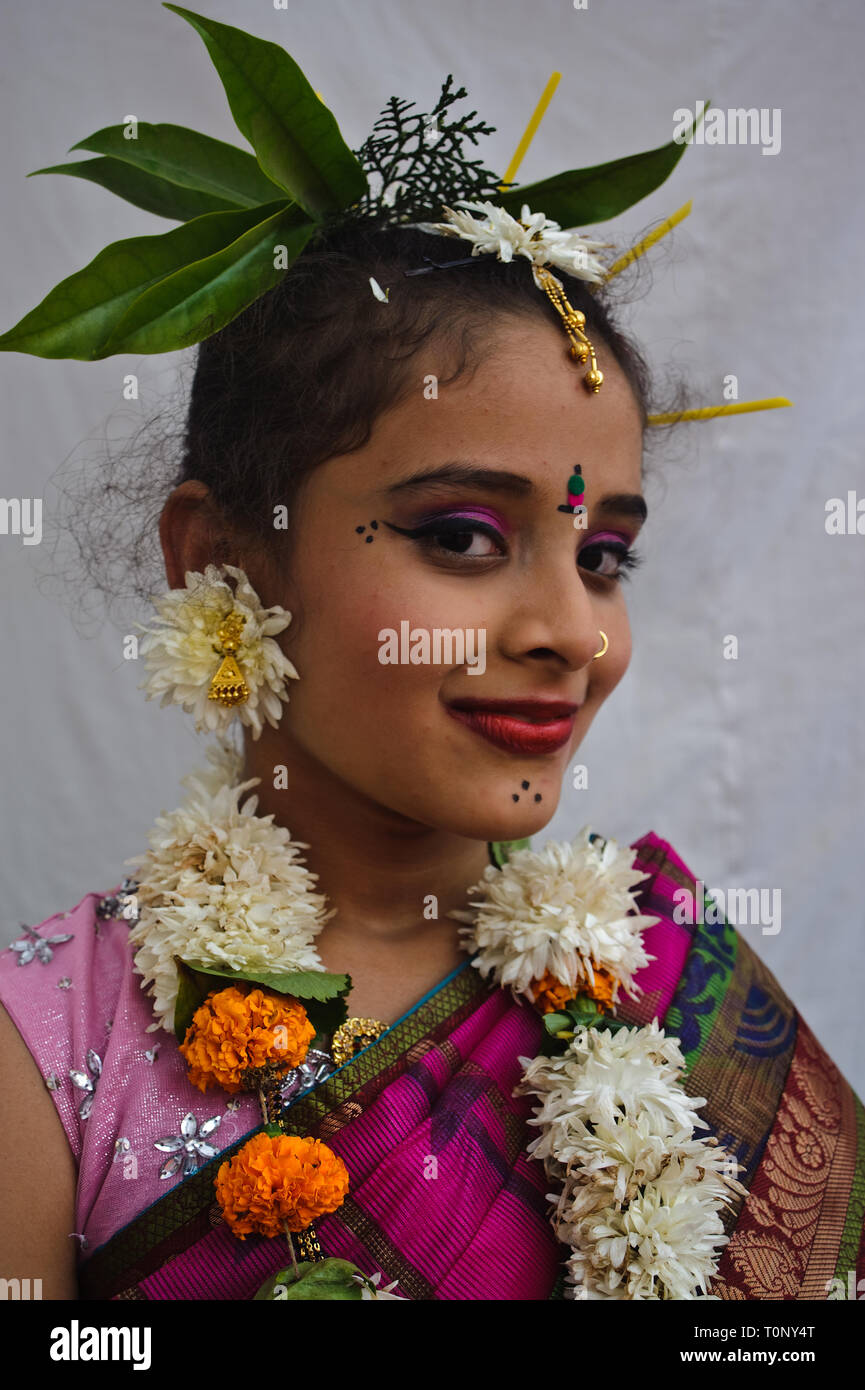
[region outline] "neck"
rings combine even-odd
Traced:
[[[318,876],[317,888],[336,911],[315,940],[326,969],[347,969],[337,959],[377,958],[380,965],[399,959],[457,964],[466,957],[459,947],[459,924],[445,915],[452,909],[467,907],[466,890],[480,878],[490,861],[486,843],[424,825],[398,814],[358,793],[284,735],[266,728],[257,742],[247,741],[244,777],[260,777],[258,815],[273,814],[275,822],[288,828],[293,839],[310,846],[302,852],[308,868]],[[278,787],[274,787],[274,767],[284,768]]]

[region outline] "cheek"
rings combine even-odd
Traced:
[[[297,715],[319,720],[322,727],[350,709],[353,728],[365,725],[377,735],[388,737],[401,725],[411,722],[416,731],[421,712],[415,706],[423,698],[429,711],[429,694],[441,684],[443,673],[439,666],[379,660],[388,630],[395,633],[399,645],[401,623],[430,630],[445,625],[440,591],[421,577],[407,576],[387,540],[377,540],[356,555],[342,548],[337,562],[306,559],[303,584],[295,599],[304,618],[295,643],[286,648],[301,677],[292,696]],[[453,617],[452,605],[444,604],[449,615]]]
[[[609,640],[608,648],[604,655],[591,662],[589,696],[595,706],[609,696],[624,676],[630,663],[632,651],[631,631],[626,611],[623,607],[613,614],[605,614],[599,622],[599,628],[603,628]]]
[[[606,653],[593,664],[599,668],[599,677],[604,687],[605,694],[610,693],[624,676],[630,663],[632,651],[631,631],[627,618],[624,614],[620,621],[611,625],[608,634],[610,644]]]

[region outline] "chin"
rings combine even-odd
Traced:
[[[470,811],[460,816],[456,822],[452,820],[445,827],[454,833],[469,838],[486,841],[509,841],[533,837],[545,828],[553,818],[558,806],[558,795],[548,801],[545,795],[543,803],[537,806],[526,806],[524,811],[517,805],[503,807],[501,812],[493,814],[488,806],[479,809],[474,813]]]

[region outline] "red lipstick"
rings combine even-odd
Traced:
[[[540,699],[524,699],[502,700],[466,697],[452,701],[446,706],[450,715],[496,746],[506,751],[539,756],[552,753],[565,746],[571,738],[576,714],[580,706],[572,702]]]

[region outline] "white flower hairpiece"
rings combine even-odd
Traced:
[[[484,977],[491,974],[496,982],[531,998],[530,985],[548,972],[564,986],[594,985],[594,967],[604,967],[627,992],[634,990],[633,975],[653,959],[644,950],[640,933],[660,919],[635,912],[631,887],[649,876],[632,868],[635,851],[608,838],[602,850],[590,841],[590,826],[584,826],[571,843],[549,843],[538,851],[523,849],[513,852],[502,867],[487,866],[482,880],[468,891],[484,896],[472,905],[475,913],[455,912],[449,914],[471,924],[461,930],[465,948],[477,953],[472,963]]]
[[[532,274],[537,287],[543,290],[544,284],[538,273],[538,267],[552,264],[581,279],[597,284],[603,283],[606,273],[605,265],[592,253],[605,247],[606,243],[585,238],[576,232],[563,230],[557,222],[547,219],[543,213],[531,213],[528,205],[522,205],[520,220],[516,219],[502,207],[490,202],[473,202],[456,199],[455,207],[469,210],[460,213],[444,204],[446,222],[417,224],[422,231],[457,237],[472,242],[472,256],[493,252],[502,262],[510,262],[516,254],[532,261]],[[470,212],[478,212],[479,218],[472,216]]]
[[[198,731],[224,732],[235,715],[252,730],[254,739],[261,735],[263,716],[272,727],[277,727],[283,702],[289,700],[285,680],[299,675],[273,637],[288,627],[292,615],[278,605],[265,609],[242,568],[228,565],[221,568],[237,582],[234,590],[221,576],[220,569],[210,563],[203,573],[190,571],[185,574],[185,586],[153,597],[158,614],[150,625],[140,626],[145,633],[139,649],[150,672],[142,687],[149,698],[161,697],[161,704],[175,703],[194,715]],[[246,686],[246,699],[229,707],[208,696],[210,685],[219,665],[219,629],[229,614],[235,614],[240,634],[236,655]]]
[[[281,973],[324,970],[313,940],[333,912],[326,912],[326,898],[313,890],[317,877],[306,868],[299,851],[309,846],[292,840],[288,830],[273,823],[273,816],[256,816],[257,796],[241,797],[261,780],[257,777],[234,785],[219,778],[237,765],[226,748],[219,752],[207,751],[215,769],[181,779],[192,795],[175,811],[159,816],[150,834],[150,851],[126,862],[140,868],[137,891],[139,918],[128,939],[137,946],[134,965],[154,999],[155,1027],[172,1031],[178,984],[175,957],[214,967]]]

